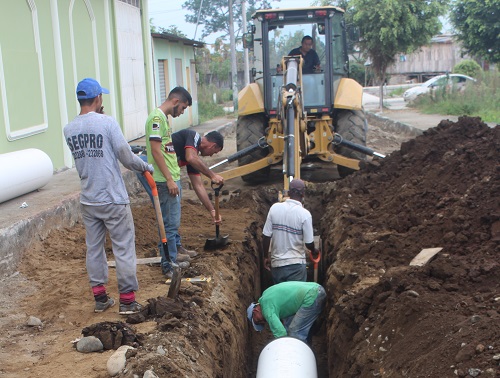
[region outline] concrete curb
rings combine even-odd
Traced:
[[[405,123],[400,122],[392,120],[386,117],[384,117],[368,111],[365,111],[366,118],[369,124],[375,125],[385,131],[396,133],[403,134],[410,136],[417,136],[423,134],[423,130],[414,127]]]

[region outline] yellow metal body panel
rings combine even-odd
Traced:
[[[362,110],[362,103],[363,89],[361,85],[353,79],[347,78],[341,78],[340,81],[337,92],[334,102],[334,107],[341,109],[347,109]]]
[[[264,112],[264,103],[262,95],[259,86],[255,83],[251,83],[245,87],[239,92],[238,97],[238,115],[240,116],[253,114],[260,113]]]

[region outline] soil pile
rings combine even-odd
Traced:
[[[316,187],[315,191],[323,194],[322,206],[329,204],[320,222],[324,241],[328,269],[324,285],[330,295],[327,314],[329,377],[475,377],[479,375],[493,377],[500,373],[500,207],[500,127],[490,128],[476,118],[463,117],[456,123],[445,121],[416,138],[402,144],[401,149],[384,160],[339,182]],[[422,267],[409,266],[410,262],[423,248],[443,247],[434,259]]]

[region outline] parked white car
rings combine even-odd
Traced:
[[[468,76],[460,74],[450,74],[448,75],[440,75],[432,78],[428,80],[420,85],[413,87],[409,89],[403,93],[403,99],[407,102],[415,100],[419,96],[423,94],[428,93],[433,90],[439,87],[448,86],[459,90],[463,88],[467,83],[471,83],[476,81],[476,80]]]

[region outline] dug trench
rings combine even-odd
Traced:
[[[500,377],[500,230],[499,185],[500,128],[489,128],[475,118],[462,118],[456,123],[445,121],[421,135],[404,143],[384,160],[371,161],[364,169],[342,180],[323,183],[309,183],[304,206],[312,212],[315,229],[322,239],[323,255],[320,279],[328,294],[324,311],[313,328],[312,349],[317,357],[318,377]],[[146,370],[153,370],[158,377],[255,377],[258,355],[272,336],[268,329],[261,333],[254,332],[246,318],[246,307],[268,286],[269,274],[261,269],[260,245],[262,229],[268,209],[277,198],[279,184],[255,187],[229,184],[220,204],[223,221],[220,233],[229,235],[232,243],[217,251],[202,251],[205,240],[215,235],[207,213],[187,190],[184,195],[181,232],[183,245],[198,251],[184,277],[209,277],[209,282],[182,283],[178,298],[173,300],[166,297],[168,288],[158,266],[138,265],[140,288],[137,300],[147,305],[142,313],[125,318],[118,316],[116,307],[95,315],[85,269],[85,232],[82,225],[52,231],[48,237],[33,244],[23,257],[19,276],[3,289],[12,295],[3,311],[2,329],[6,330],[0,339],[1,373],[7,377],[32,376],[48,378],[53,376],[108,377],[106,362],[115,350],[108,349],[100,353],[77,353],[72,343],[83,331],[97,334],[109,349],[125,342],[135,346],[120,377],[142,377]],[[140,194],[133,203],[138,258],[156,255],[158,237],[154,212],[148,198]],[[423,248],[443,248],[434,258],[422,266],[409,266],[410,262]],[[26,315],[36,316],[44,322],[40,327],[25,326]],[[116,297],[116,276],[110,270],[109,292]],[[109,260],[113,259],[109,243],[106,249]]]

